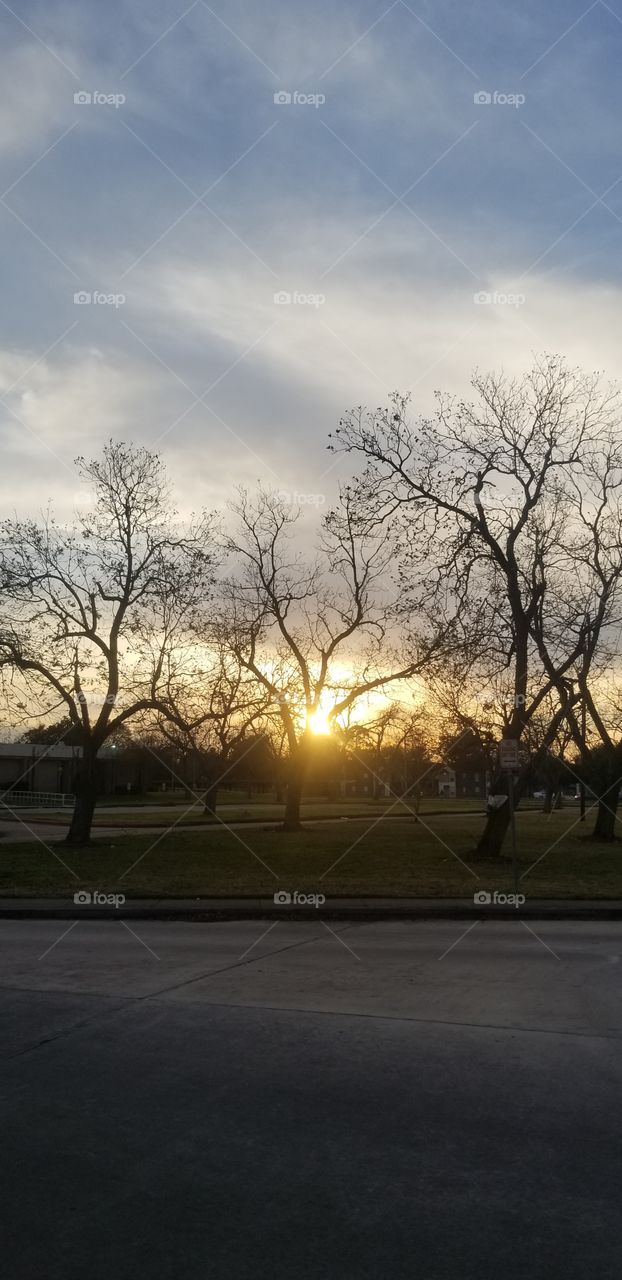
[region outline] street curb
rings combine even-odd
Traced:
[[[72,900],[54,899],[2,898],[0,902],[0,919],[119,920],[163,920],[196,922],[259,919],[279,921],[340,920],[378,921],[397,920],[464,920],[468,921],[544,919],[575,920],[622,920],[622,901],[602,899],[587,900],[535,899],[519,908],[502,905],[476,905],[469,899],[333,899],[320,907],[277,905],[269,898],[141,899],[129,900],[118,907],[75,904]]]

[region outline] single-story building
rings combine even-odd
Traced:
[[[26,743],[0,744],[0,799],[5,794],[15,792],[67,794],[71,792],[77,762],[81,754],[81,747],[62,744],[51,746]]]

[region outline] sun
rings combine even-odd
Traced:
[[[314,735],[326,735],[331,733],[331,725],[327,713],[320,708],[311,715],[308,722],[309,728]]]

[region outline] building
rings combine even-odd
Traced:
[[[0,744],[0,797],[7,793],[18,792],[71,793],[76,767],[82,748],[63,744],[48,746],[26,743]]]
[[[455,769],[444,765],[439,768],[436,776],[438,795],[448,798],[466,798],[485,799],[488,792],[489,777],[486,771],[470,769]]]
[[[39,793],[70,796],[74,793],[75,775],[82,751],[81,746],[63,744],[50,745],[17,743],[0,744],[0,801],[4,797],[9,805],[11,794]],[[140,794],[148,790],[158,790],[177,785],[174,774],[168,764],[147,749],[135,748],[120,750],[113,745],[106,745],[100,750],[97,762],[97,783],[99,797],[119,795]]]

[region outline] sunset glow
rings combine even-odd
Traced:
[[[311,732],[315,735],[328,735],[331,731],[331,724],[326,712],[320,708],[311,715],[308,722]]]

